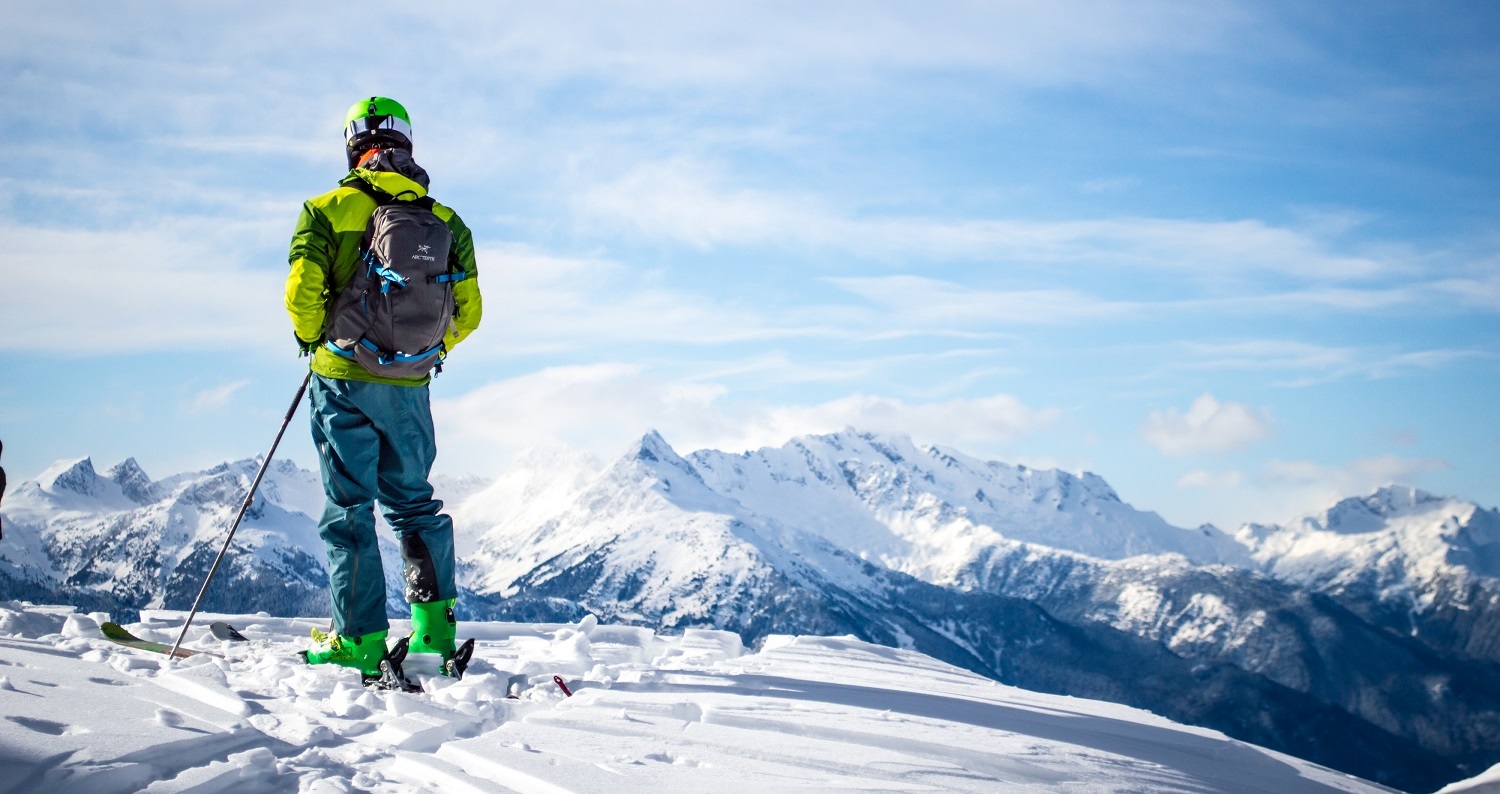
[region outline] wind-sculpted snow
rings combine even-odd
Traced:
[[[575,624],[465,624],[480,641],[470,671],[462,681],[424,675],[424,694],[365,691],[349,669],[305,666],[294,656],[313,620],[224,615],[255,639],[248,645],[220,645],[195,628],[187,645],[225,653],[178,661],[121,647],[98,638],[99,619],[64,608],[0,604],[0,762],[7,791],[266,791],[496,791],[547,794],[865,790],[959,792],[1028,791],[1089,792],[1150,791],[1304,794],[1381,792],[1390,790],[1290,757],[1123,706],[1040,694],[1005,686],[915,653],[837,637],[772,637],[754,651],[728,632],[694,630],[674,636],[587,619]],[[182,615],[150,611],[129,628],[143,637],[171,641]],[[554,674],[567,681],[572,698],[552,683]],[[408,667],[430,674],[418,657]]]

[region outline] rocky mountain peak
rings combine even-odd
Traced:
[[[685,476],[701,486],[703,480],[697,469],[680,455],[676,451],[655,429],[647,433],[622,456],[617,465],[629,464],[643,468],[653,473],[670,490],[670,482]]]
[[[628,456],[638,460],[651,462],[668,461],[681,458],[657,430],[652,429],[630,448]]]
[[[59,461],[42,474],[37,481],[43,490],[55,494],[72,493],[84,496],[97,496],[101,493],[102,483],[89,457],[78,459]]]
[[[111,468],[106,474],[107,478],[119,485],[123,494],[138,504],[149,504],[152,500],[152,481],[138,463],[135,458],[131,457]]]

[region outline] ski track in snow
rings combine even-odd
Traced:
[[[460,631],[480,639],[471,669],[461,682],[436,676],[432,658],[411,657],[407,671],[425,681],[425,695],[366,691],[350,669],[307,666],[294,657],[316,619],[200,615],[186,645],[226,652],[225,660],[202,655],[178,661],[112,644],[97,635],[103,614],[79,615],[70,608],[0,602],[0,792],[65,791],[114,792],[509,792],[551,794],[584,792],[1007,791],[1118,792],[1372,792],[1389,790],[1279,754],[1119,705],[1029,692],[1005,686],[914,653],[843,638],[771,637],[758,652],[745,649],[735,634],[700,629],[663,637],[646,628],[598,625],[591,616],[574,625],[465,623]],[[148,611],[129,629],[143,638],[171,643],[183,615]],[[228,620],[254,639],[249,645],[218,643],[206,631],[215,619]],[[527,683],[517,699],[506,699],[508,684],[519,677]],[[551,681],[561,675],[575,694],[569,699]],[[396,621],[391,636],[408,630]]]

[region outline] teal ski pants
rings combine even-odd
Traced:
[[[382,513],[398,537],[404,567],[405,597],[410,604],[456,598],[452,520],[441,512],[442,503],[434,498],[429,476],[437,453],[427,385],[414,387],[327,378],[314,374],[310,386],[312,436],[318,450],[326,503],[318,530],[327,547],[334,630],[347,637],[388,629],[385,578],[375,530],[374,503],[379,500]]]

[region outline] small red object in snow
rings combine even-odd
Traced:
[[[554,674],[553,679],[554,682],[568,698],[572,696],[572,694],[562,678]]]

